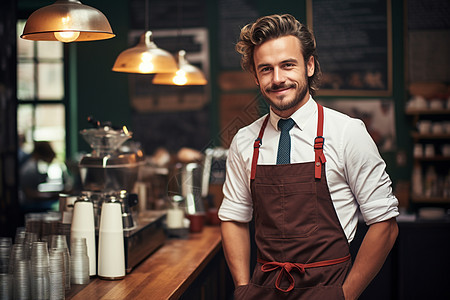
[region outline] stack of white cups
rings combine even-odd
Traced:
[[[89,276],[96,276],[96,251],[95,230],[94,211],[93,207],[93,203],[86,196],[77,200],[74,205],[72,222],[71,227],[71,238],[85,238],[87,247],[87,254],[89,258]]]
[[[101,213],[99,233],[99,259],[98,274],[101,279],[116,280],[124,278],[125,274],[124,240],[123,233],[122,215],[121,204],[117,201],[115,197],[111,196],[109,201],[103,203]]]

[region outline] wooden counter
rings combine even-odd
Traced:
[[[180,299],[199,276],[203,272],[211,265],[214,269],[216,281],[222,281],[221,287],[217,288],[217,282],[213,282],[215,292],[223,293],[222,289],[226,288],[224,283],[226,275],[226,271],[221,244],[220,227],[206,226],[202,233],[190,234],[188,239],[167,239],[165,244],[134,269],[121,280],[115,281],[108,281],[94,277],[88,285],[72,285],[71,290],[66,294],[66,299],[159,299]],[[202,277],[207,278],[212,276],[208,275]]]

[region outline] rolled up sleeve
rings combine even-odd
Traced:
[[[387,220],[398,215],[398,201],[392,192],[392,183],[388,175],[385,170],[386,164],[380,155],[374,142],[367,131],[363,122],[359,120],[354,120],[346,129],[347,132],[344,144],[344,155],[345,175],[352,191],[360,207],[361,213],[367,225]]]
[[[222,221],[227,221],[248,222],[252,219],[253,207],[251,199],[250,182],[248,171],[246,169],[247,164],[243,161],[241,153],[238,150],[238,139],[236,135],[230,146],[226,164],[226,179],[223,188],[224,199],[223,200],[218,213],[219,217]]]
[[[360,206],[361,213],[366,224],[369,225],[379,222],[387,220],[394,217],[398,216],[398,202],[395,196],[391,195],[393,196],[383,199],[373,200],[364,204]]]

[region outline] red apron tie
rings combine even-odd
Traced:
[[[304,273],[306,268],[310,268],[328,266],[337,264],[342,263],[347,261],[351,258],[351,254],[341,258],[310,263],[305,264],[299,263],[283,262],[285,263],[277,262],[268,262],[258,258],[257,261],[262,264],[261,271],[266,272],[270,272],[275,270],[281,268],[276,280],[275,285],[277,289],[284,292],[288,292],[292,290],[295,286],[295,282],[294,278],[290,273],[292,269],[297,269],[300,273]],[[283,274],[287,274],[290,285],[287,289],[280,288],[280,284],[282,280],[285,275]]]

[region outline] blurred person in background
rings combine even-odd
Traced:
[[[19,134],[18,137],[18,160],[19,170],[23,165],[26,162],[30,156],[30,154],[24,150],[24,146],[26,139],[24,134]]]
[[[33,150],[29,157],[20,168],[19,175],[19,186],[20,184],[19,197],[21,206],[24,213],[31,212],[39,212],[51,210],[57,210],[58,204],[58,197],[59,193],[70,191],[71,185],[71,179],[64,166],[57,163],[53,163],[56,155],[51,145],[48,141],[35,141]]]

